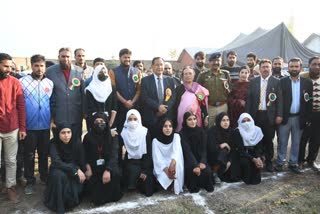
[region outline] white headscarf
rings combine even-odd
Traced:
[[[253,118],[247,113],[242,113],[239,118],[238,121],[238,127],[243,140],[244,146],[254,146],[260,142],[264,136],[260,128],[256,126],[255,125]],[[242,120],[245,118],[249,118],[251,120],[242,124]]]
[[[125,146],[128,153],[128,159],[141,159],[143,154],[147,153],[146,137],[148,130],[148,129],[142,126],[141,117],[140,113],[136,110],[132,109],[127,112],[123,130],[122,129],[121,135],[123,139],[124,143]],[[138,118],[137,123],[138,123],[136,127],[130,127],[130,125],[128,125],[128,119],[130,115],[134,115]]]
[[[110,78],[107,72],[107,74],[104,74],[108,77],[107,78],[105,81],[101,81],[98,79],[98,75],[102,68],[104,68],[108,71],[106,67],[104,65],[100,65],[95,68],[95,69],[92,76],[92,80],[88,86],[89,87],[86,87],[85,91],[88,90],[90,91],[95,99],[96,100],[101,103],[104,103],[112,92],[112,87]]]

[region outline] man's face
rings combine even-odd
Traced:
[[[309,66],[309,71],[311,76],[318,77],[320,74],[320,59],[316,59],[312,60]]]
[[[153,66],[152,64],[152,69],[155,75],[156,74],[157,76],[161,76],[163,74],[164,70],[164,61],[161,59],[156,59],[154,62]]]
[[[33,63],[32,68],[32,74],[37,78],[42,78],[44,74],[46,69],[45,62],[46,61],[41,61]]]
[[[213,59],[210,61],[209,62],[210,69],[214,71],[214,70],[218,70],[220,68],[221,64],[221,58],[216,58],[214,59]]]
[[[136,68],[142,72],[144,71],[144,65],[142,63],[138,63],[136,66]]]
[[[236,55],[234,55],[230,54],[227,59],[227,62],[229,67],[233,67],[236,63],[237,58]]]
[[[12,60],[2,60],[0,63],[0,79],[2,79],[8,77],[10,73],[12,70]]]
[[[197,56],[195,60],[196,64],[197,67],[202,68],[204,66],[205,62],[205,58],[203,58],[199,56]]]
[[[166,64],[164,67],[164,74],[170,76],[174,75],[173,74],[173,70],[171,66],[172,65]]]
[[[297,77],[299,74],[302,68],[302,67],[299,62],[295,61],[291,62],[290,62],[288,66],[288,71],[290,74],[290,76],[295,77]]]
[[[121,65],[122,63],[125,67],[129,67],[130,65],[131,59],[131,55],[127,54],[125,54],[121,56],[120,59]]]
[[[271,64],[267,62],[263,63],[262,63],[260,67],[260,71],[261,75],[264,79],[268,77],[270,75],[271,71]]]
[[[59,63],[62,69],[63,70],[67,70],[71,68],[71,52],[66,50],[61,52],[60,53],[58,59],[59,59]]]
[[[254,67],[256,63],[253,57],[248,57],[247,60],[247,64],[249,67],[250,68],[254,68]]]
[[[76,63],[77,65],[81,65],[85,63],[85,52],[82,50],[78,50],[76,53],[75,57]]]
[[[280,73],[283,67],[283,61],[279,59],[275,59],[272,64],[272,68],[273,72],[278,73]]]

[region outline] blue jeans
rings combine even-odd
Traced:
[[[300,116],[291,116],[293,117],[289,117],[287,124],[279,126],[279,143],[281,143],[277,146],[281,147],[278,149],[277,162],[278,165],[282,165],[285,163],[286,159],[288,142],[290,133],[291,133],[291,149],[290,153],[289,166],[298,166],[299,147],[302,131],[302,129],[300,129]]]

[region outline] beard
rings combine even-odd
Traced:
[[[272,69],[274,73],[279,74],[281,73],[281,68],[280,67],[276,67]]]
[[[319,78],[320,74],[320,70],[314,71],[310,70],[309,73],[311,79],[315,79]]]
[[[2,80],[8,77],[9,75],[9,73],[7,72],[1,72],[0,70],[0,80]]]
[[[204,65],[204,63],[202,62],[197,62],[196,65],[198,68],[202,68]]]
[[[254,66],[254,63],[247,63],[248,67],[250,68],[254,68],[255,64]]]
[[[297,77],[298,76],[300,72],[297,70],[291,70],[293,71],[289,71],[291,77]]]
[[[63,70],[69,70],[71,67],[71,63],[68,63],[60,62],[60,68]]]
[[[235,62],[233,61],[228,61],[228,65],[229,67],[233,67],[235,64]]]

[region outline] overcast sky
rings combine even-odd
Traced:
[[[260,27],[270,30],[282,22],[289,23],[290,17],[294,17],[294,36],[302,43],[312,32],[320,33],[320,0],[307,0],[303,1],[293,0],[270,0],[266,1],[248,0],[192,0],[72,0],[7,0],[1,2],[0,21],[0,51],[8,53],[13,56],[29,57],[37,53],[42,54],[49,58],[57,58],[59,47],[69,46],[73,49],[81,47],[85,49],[88,60],[99,56],[109,60],[113,55],[117,60],[119,50],[125,47],[133,50],[133,59],[151,59],[155,56],[160,56],[170,60],[169,51],[175,49],[179,52],[186,47],[220,48],[230,42],[241,32],[248,34]]]

